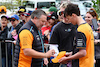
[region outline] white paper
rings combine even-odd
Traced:
[[[57,56],[59,54],[58,45],[54,44],[56,45],[51,45],[50,43],[50,50],[53,49],[55,50],[55,54],[53,55]]]

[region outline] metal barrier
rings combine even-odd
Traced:
[[[51,45],[49,44],[44,43],[44,46],[46,46],[46,53],[49,49],[47,48]]]
[[[8,54],[7,43],[12,43],[12,61],[13,61],[13,55],[14,57],[13,52],[14,48],[13,47],[14,46],[13,43],[12,39],[0,39],[0,67],[2,67],[2,62],[3,64],[2,59],[2,52],[1,43],[4,42],[5,44],[5,49],[6,53],[5,51],[6,55],[6,67],[8,67]],[[12,66],[13,66],[13,62],[12,62]]]
[[[44,46],[47,46],[45,47],[46,49],[46,53],[49,49],[47,48],[51,45],[49,44],[44,43]],[[48,67],[48,65],[45,66]]]
[[[4,42],[5,44],[6,56],[6,67],[8,67],[8,54],[7,43],[12,43],[12,61],[13,61],[14,57],[13,59],[14,55],[14,50],[13,52],[14,48],[13,49],[14,45],[13,43],[14,41],[7,39],[3,40],[0,40],[0,67],[2,67],[2,52],[1,43]],[[49,44],[44,44],[45,47],[46,45],[46,53],[49,49],[47,48],[51,45]],[[12,66],[13,66],[13,62],[12,62]],[[48,67],[48,66],[49,65],[45,66]]]
[[[0,67],[2,67],[2,57],[1,46],[1,41],[0,43]]]

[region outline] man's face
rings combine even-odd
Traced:
[[[19,22],[19,21],[14,18],[13,17],[10,21],[13,27],[15,28]]]
[[[22,13],[19,13],[19,16],[21,20],[25,20],[24,12],[20,12]]]
[[[37,20],[36,25],[40,30],[41,28],[47,21],[47,16],[43,15],[40,15],[42,16],[38,19]]]
[[[2,18],[1,20],[1,24],[4,28],[5,26],[6,28],[8,21],[6,18]]]
[[[55,19],[49,19],[48,22],[50,25],[53,25],[55,21],[53,20]]]
[[[71,16],[66,16],[65,20],[66,19],[69,23],[70,21],[73,25],[77,25],[76,24],[75,20],[76,22],[75,17]]]
[[[28,22],[31,18],[31,16],[25,16],[25,22]]]

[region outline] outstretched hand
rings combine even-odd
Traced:
[[[59,63],[66,64],[67,64],[68,60],[67,61],[67,57],[61,57],[63,58],[59,59]]]
[[[72,52],[68,52],[70,53],[66,53],[64,58],[63,56],[60,60],[59,58],[59,63],[66,64],[67,64],[69,60],[68,57],[72,55]]]

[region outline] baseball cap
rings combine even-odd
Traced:
[[[47,16],[47,20],[52,19],[58,19],[58,15],[54,12],[50,12]]]
[[[52,6],[49,8],[50,13],[51,12],[57,12],[57,8]]]
[[[2,18],[6,18],[8,21],[9,17],[6,15],[0,15],[0,21]]]
[[[9,17],[5,15],[2,15],[1,18],[5,18],[8,19]]]
[[[7,11],[5,6],[0,6],[0,12],[2,13],[6,13]]]
[[[56,58],[52,59],[53,64],[54,63],[58,63],[60,61],[58,60],[65,56],[66,52],[67,51],[62,51],[60,52],[59,52],[58,56]]]
[[[25,13],[24,12],[24,16],[30,16],[33,11],[29,11]]]
[[[28,10],[30,11],[27,12],[31,15],[33,11]]]
[[[19,19],[18,15],[14,14],[15,15],[12,15],[10,19],[13,18],[17,19],[18,21]]]
[[[18,13],[22,12],[26,12],[26,10],[25,6],[20,6],[18,12]]]

